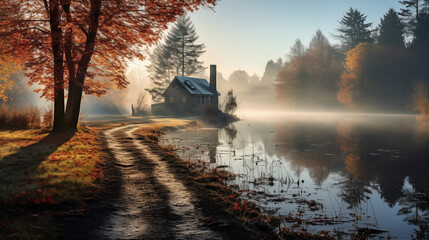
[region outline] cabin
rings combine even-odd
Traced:
[[[172,114],[179,115],[201,115],[206,107],[210,107],[218,109],[219,101],[218,101],[220,94],[217,90],[216,81],[216,65],[210,65],[210,84],[206,79],[186,77],[184,76],[176,76],[166,89],[162,95],[164,98],[164,103],[152,104],[152,113],[160,115],[168,115]]]

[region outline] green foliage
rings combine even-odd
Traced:
[[[429,12],[426,13],[421,13],[418,21],[414,30],[414,39],[412,43],[413,48],[429,50]]]
[[[348,49],[352,49],[353,48],[360,43],[366,42],[370,42],[373,40],[371,36],[371,30],[369,29],[372,23],[366,23],[366,16],[356,9],[350,8],[348,12],[345,15],[340,22],[340,28],[337,30],[341,33],[337,37],[342,41],[344,46]]]
[[[391,8],[384,16],[381,20],[379,27],[378,43],[382,45],[394,47],[404,47],[404,40],[403,36],[404,26],[395,10]]]
[[[405,22],[405,30],[408,36],[413,36],[415,30],[419,20],[420,16],[420,14],[428,11],[429,9],[429,0],[403,0],[405,1],[400,1],[398,2],[405,6],[403,7],[405,8],[401,8],[401,12],[398,14],[402,17],[404,24]]]
[[[158,46],[150,57],[151,64],[148,66],[149,78],[153,81],[154,87],[148,90],[152,95],[154,102],[160,102],[162,98],[161,95],[168,86],[171,80],[177,75],[188,76],[198,74],[204,71],[203,62],[198,59],[205,52],[204,48],[205,48],[204,44],[196,44],[198,37],[189,16],[182,15],[174,25],[166,37],[164,43]]]

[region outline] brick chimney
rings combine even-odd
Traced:
[[[216,74],[216,65],[210,65],[210,82],[209,89],[213,94],[211,102],[217,109],[219,104],[218,101],[217,87]]]

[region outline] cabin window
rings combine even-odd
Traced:
[[[185,104],[186,102],[186,96],[183,96],[182,99],[182,103]]]
[[[171,103],[175,102],[174,101],[173,97],[169,97],[169,102]]]

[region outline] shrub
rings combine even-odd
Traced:
[[[31,129],[40,128],[41,123],[40,118],[40,110],[36,107],[32,107],[21,111],[15,110],[17,109],[12,109],[5,105],[1,105],[0,108],[0,129],[8,129],[12,130],[21,129]]]
[[[52,128],[53,124],[53,110],[51,109],[52,110],[45,111],[45,113],[43,115],[43,126],[46,128]]]
[[[222,104],[223,112],[229,115],[233,116],[238,106],[237,100],[233,93],[233,91],[232,89],[228,91],[226,98]]]

